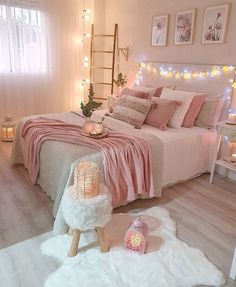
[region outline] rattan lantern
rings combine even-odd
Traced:
[[[2,122],[1,123],[1,138],[3,141],[10,142],[14,140],[15,132],[16,128],[16,124],[17,123],[13,122],[12,117],[6,116]]]
[[[97,196],[99,193],[98,185],[99,179],[99,170],[98,165],[94,162],[81,162],[75,167],[74,174],[74,183],[75,197],[79,199],[84,198],[89,198]]]
[[[128,250],[130,250],[138,252],[139,254],[143,254],[146,252],[147,246],[147,241],[146,236],[147,230],[147,226],[140,218],[136,218],[138,219],[133,220],[130,225],[125,235],[125,248]]]

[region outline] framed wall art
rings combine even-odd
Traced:
[[[216,6],[206,8],[205,13],[203,27],[202,38],[202,42],[203,44],[207,44],[224,43],[227,26],[229,17],[230,5],[231,4],[226,4],[222,5]]]
[[[153,17],[152,26],[152,46],[165,46],[167,43],[168,22],[168,15],[164,15],[162,16],[155,16]]]
[[[195,23],[195,19],[196,9],[193,9],[189,10],[176,13],[175,32],[175,38],[174,42],[176,45],[187,44],[192,44],[193,40],[194,29]]]

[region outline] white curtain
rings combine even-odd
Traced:
[[[7,0],[0,0],[0,7],[5,7],[0,10],[0,119],[5,115],[10,115],[17,119],[23,116],[46,113],[61,112],[73,109],[78,109],[81,96],[78,85],[81,75],[81,48],[79,43],[74,40],[81,35],[81,12],[83,8],[83,3],[79,0]],[[9,17],[9,13],[12,13],[10,26],[5,19]],[[38,17],[42,14],[42,18]]]

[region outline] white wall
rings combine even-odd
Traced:
[[[105,25],[107,34],[111,32],[115,23],[119,23],[119,41],[121,47],[130,46],[130,58],[128,64],[122,59],[121,67],[121,71],[128,74],[129,80],[133,82],[137,69],[137,63],[143,60],[163,62],[182,63],[211,64],[219,64],[236,65],[236,35],[235,31],[236,23],[236,1],[222,0],[160,0],[105,0],[106,20]],[[232,2],[230,21],[225,44],[201,45],[201,35],[205,7],[221,4],[229,3]],[[194,38],[192,45],[187,45],[177,46],[173,44],[174,36],[175,14],[176,12],[185,10],[197,7],[197,13]],[[151,47],[151,33],[152,17],[156,15],[164,15],[166,14],[170,15],[168,38],[168,43],[166,47]],[[234,104],[236,108],[236,98]]]

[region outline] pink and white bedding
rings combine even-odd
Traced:
[[[103,156],[100,150],[92,146],[86,146],[82,144],[75,144],[57,141],[52,138],[51,140],[47,140],[42,144],[39,157],[40,161],[39,173],[38,175],[37,182],[48,195],[55,201],[53,214],[56,215],[66,184],[68,180],[72,163],[77,160],[91,160],[96,162],[99,166],[102,173],[101,180],[103,183],[105,177]],[[142,139],[145,139],[149,146],[151,155],[151,158],[158,158],[158,161],[151,161],[151,167],[152,171],[157,171],[158,175],[153,177],[154,193],[152,196],[161,196],[161,187],[162,175],[161,171],[162,161],[162,152],[161,141],[151,135],[135,130],[132,126],[128,129],[119,125],[110,129],[121,132],[129,136],[136,136]],[[27,168],[27,163],[24,159],[25,155],[25,143],[21,136],[22,129],[26,121],[37,116],[22,119],[19,123],[13,149],[12,158],[13,163],[24,163]],[[62,114],[45,115],[43,116],[51,119],[58,119],[69,123],[81,125],[82,117],[74,113],[66,113]],[[127,198],[118,201],[116,207],[141,197],[147,197],[151,195],[147,194],[142,194],[136,193],[132,199],[127,196]]]
[[[216,131],[195,127],[191,129],[187,128],[182,128],[178,129],[168,128],[166,132],[144,124],[140,130],[135,129],[126,123],[106,116],[104,122],[110,129],[143,138],[148,142],[151,151],[153,179],[154,179],[155,196],[161,196],[161,190],[165,187],[191,178],[209,170],[211,159],[211,152],[216,136]],[[86,146],[54,141],[47,141],[42,146],[40,153],[40,168],[37,182],[48,195],[55,201],[54,206],[54,215],[56,215],[66,184],[71,180],[69,177],[71,164],[77,160],[93,160],[99,165],[102,172],[101,181],[104,181],[104,177],[102,156],[100,151],[94,148]],[[24,163],[24,142],[20,136],[21,130],[24,124],[29,118],[24,118],[19,123],[12,155],[12,159],[13,163]],[[75,124],[81,121],[81,117],[73,113],[57,114],[47,115],[47,117],[61,120],[70,123]],[[98,111],[93,114],[94,120],[101,120],[107,111]],[[128,204],[127,200],[119,203],[119,205]],[[147,197],[138,195],[136,198]]]

